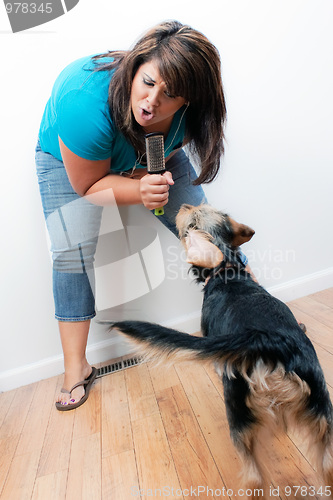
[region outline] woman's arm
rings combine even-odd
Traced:
[[[173,184],[171,173],[167,172],[163,175],[146,175],[140,179],[133,179],[120,176],[121,175],[110,174],[111,159],[93,161],[82,158],[73,153],[62,141],[59,136],[59,143],[63,161],[71,184],[74,190],[81,196],[89,196],[89,201],[95,204],[104,206],[113,203],[113,197],[118,205],[128,205],[143,204],[150,210],[157,208],[166,204],[168,200],[168,194],[169,184]],[[110,188],[113,192],[113,196],[110,195]]]

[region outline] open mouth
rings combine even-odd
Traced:
[[[145,121],[147,121],[151,120],[154,116],[155,115],[151,112],[150,112],[144,108],[140,108],[140,112],[141,118],[142,119]]]

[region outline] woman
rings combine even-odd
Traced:
[[[224,148],[224,126],[226,114],[218,51],[201,33],[176,21],[162,22],[142,37],[131,50],[114,52],[80,59],[66,67],[56,81],[43,115],[36,152],[36,164],[44,212],[51,241],[53,257],[53,286],[56,317],[58,321],[64,356],[65,375],[63,388],[57,399],[56,406],[60,411],[76,408],[86,400],[96,372],[86,360],[86,347],[90,321],[95,316],[93,277],[93,264],[102,207],[114,201],[119,205],[143,204],[149,211],[164,205],[164,214],[158,219],[176,234],[175,216],[182,203],[199,204],[206,199],[201,184],[211,182],[218,172]],[[148,175],[145,166],[145,133],[162,132],[165,140],[166,172],[162,175]],[[198,177],[182,149],[186,143],[197,160],[200,171]]]

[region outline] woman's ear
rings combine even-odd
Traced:
[[[253,229],[246,225],[242,224],[239,223],[230,218],[229,219],[232,227],[233,233],[233,237],[231,241],[231,244],[236,247],[237,247],[248,241],[252,238],[255,233]]]
[[[190,230],[185,240],[185,244],[187,256],[187,262],[191,264],[207,268],[214,268],[222,262],[224,258],[223,254],[219,248],[215,245],[209,241],[208,237],[201,232],[194,230]]]

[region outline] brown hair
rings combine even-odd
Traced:
[[[133,78],[141,65],[152,60],[158,65],[160,74],[165,82],[169,92],[173,95],[183,97],[189,104],[186,114],[186,140],[189,141],[190,150],[199,161],[201,172],[194,184],[209,183],[216,177],[220,167],[220,159],[224,152],[224,128],[226,117],[226,109],[221,74],[220,56],[215,46],[201,33],[176,21],[166,21],[149,30],[129,51],[113,51],[97,57],[114,57],[113,63],[99,65],[98,70],[115,69],[109,88],[109,104],[114,123],[136,150],[144,151],[144,131],[135,120],[131,110],[131,90]]]

